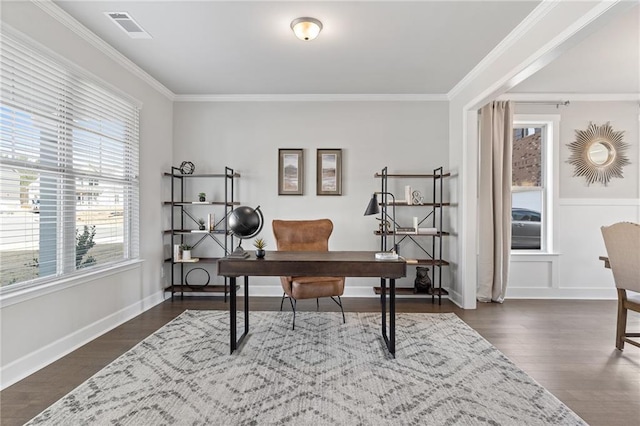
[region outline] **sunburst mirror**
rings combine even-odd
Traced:
[[[631,163],[623,152],[629,147],[623,140],[624,131],[614,131],[608,122],[600,127],[591,123],[586,130],[576,130],[576,140],[568,145],[571,151],[568,163],[575,165],[574,176],[584,176],[588,185],[598,181],[606,186],[613,177],[623,178],[622,170],[624,166]]]

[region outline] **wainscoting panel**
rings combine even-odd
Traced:
[[[534,257],[512,256],[509,284],[510,288],[550,288],[557,287],[557,283],[554,280],[554,273],[557,269],[554,264],[554,260],[546,256],[542,259],[540,256]]]
[[[615,299],[615,294],[613,277],[610,270],[604,268],[604,263],[597,258],[607,254],[601,235],[600,227],[622,221],[640,222],[640,200],[635,199],[561,199],[556,210],[556,224],[554,236],[554,254],[512,254],[509,284],[507,294],[507,298],[534,298]]]

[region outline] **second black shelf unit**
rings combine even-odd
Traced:
[[[430,222],[433,228],[437,230],[435,234],[422,234],[415,232],[396,232],[396,252],[401,255],[400,248],[403,242],[412,241],[426,257],[408,260],[408,264],[412,266],[432,266],[432,304],[437,296],[439,305],[443,295],[448,295],[448,291],[442,287],[442,268],[449,265],[448,261],[444,260],[442,256],[443,238],[450,234],[443,230],[443,208],[451,204],[443,200],[444,179],[451,175],[443,171],[443,167],[438,167],[430,174],[414,174],[408,173],[392,174],[388,173],[388,168],[384,167],[380,173],[376,173],[373,177],[381,179],[381,206],[380,219],[382,224],[386,221],[391,221],[391,228],[382,227],[374,233],[380,237],[380,251],[388,251],[389,247],[387,239],[394,236],[394,230],[398,226],[397,219],[388,213],[388,207],[394,207],[394,202],[389,200],[388,179],[431,179],[433,184],[431,202],[424,202],[420,204],[410,204],[406,202],[395,202],[395,207],[425,208],[417,226]],[[397,294],[413,294],[413,290],[400,288]],[[427,244],[423,242],[425,238],[430,238],[430,252]],[[380,292],[380,287],[374,287],[376,294]]]

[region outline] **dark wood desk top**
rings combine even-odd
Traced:
[[[351,251],[308,252],[300,251],[292,252],[280,251],[267,251],[264,259],[256,259],[255,254],[250,252],[250,257],[243,259],[226,257],[218,261],[218,274],[222,276],[234,277],[241,276],[331,276],[362,277],[399,278],[406,276],[406,263],[404,259],[392,260],[375,260],[375,252]]]

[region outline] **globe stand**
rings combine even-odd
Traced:
[[[231,258],[247,258],[250,256],[248,252],[243,249],[241,245],[242,240],[240,240],[240,244],[237,247],[228,257]]]

